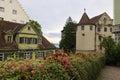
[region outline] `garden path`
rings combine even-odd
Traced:
[[[100,75],[97,80],[120,80],[120,67],[109,66],[105,66],[103,70],[101,71]]]

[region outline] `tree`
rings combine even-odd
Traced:
[[[70,51],[74,52],[75,51],[76,43],[76,23],[72,21],[72,19],[73,18],[69,17],[66,22],[66,23],[62,32],[62,39],[61,39],[59,47],[65,51],[66,52],[72,52]]]
[[[32,20],[29,20],[30,24],[35,27],[35,28],[38,32],[38,33],[42,35],[41,25],[36,21]]]
[[[105,48],[105,55],[106,63],[109,64],[116,64],[116,56],[117,58],[116,49],[116,44],[112,38],[108,37],[104,37],[102,43],[101,41],[101,45]]]

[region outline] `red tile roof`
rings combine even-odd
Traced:
[[[106,14],[106,12],[94,17],[90,19],[89,18],[87,14],[86,13],[85,11],[79,23],[77,24],[79,25],[83,25],[92,24],[96,24],[103,14]]]
[[[56,47],[52,44],[43,36],[42,37],[42,44],[39,44],[39,48],[42,50],[51,49],[56,49]]]
[[[13,23],[14,22],[5,21],[1,20],[0,23],[0,33],[4,33],[10,30],[13,32],[16,32],[25,26],[25,24]]]
[[[89,24],[89,20],[90,20],[87,14],[86,13],[85,11],[79,23],[80,25]]]

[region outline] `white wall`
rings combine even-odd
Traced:
[[[12,3],[10,3],[10,0],[2,0],[4,1],[0,0],[0,7],[4,7],[5,11],[3,12],[0,11],[0,17],[4,18],[4,20],[9,21],[20,23],[25,23],[29,21],[29,17],[28,16],[23,9],[17,0],[12,0]],[[17,10],[17,14],[13,14],[12,11],[13,10]],[[15,20],[16,20],[16,21],[15,22]]]

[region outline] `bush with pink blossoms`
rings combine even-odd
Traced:
[[[87,54],[79,53],[72,55],[69,56],[65,53],[61,54],[61,53],[57,54],[53,54],[52,56],[47,57],[43,59],[29,60],[31,59],[21,60],[10,59],[3,62],[0,62],[0,80],[95,80],[96,76],[94,78],[94,74],[95,75],[101,70],[104,65],[104,56],[100,54]]]

